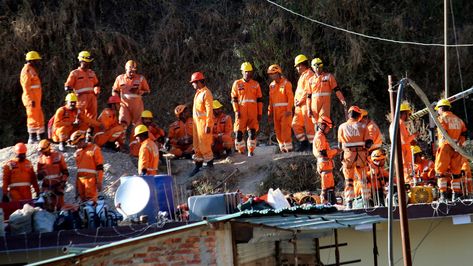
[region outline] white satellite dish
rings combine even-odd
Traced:
[[[137,176],[132,176],[134,177],[127,178],[126,181],[121,184],[116,192],[114,201],[116,208],[124,217],[136,214],[140,212],[145,208],[149,201],[150,197],[150,189],[146,181],[142,178]]]

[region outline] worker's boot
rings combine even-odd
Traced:
[[[191,177],[198,173],[202,167],[203,166],[203,162],[195,162],[195,166],[191,173],[190,172],[189,177]]]
[[[227,157],[231,155],[232,151],[232,150],[230,147],[229,149],[225,149],[225,152]]]
[[[27,144],[31,144],[35,143],[36,139],[35,133],[29,133],[29,137],[27,143]]]
[[[446,192],[440,192],[440,196],[438,201],[441,203],[446,203],[447,201],[447,199]]]
[[[58,149],[60,150],[58,151],[64,152],[65,150],[65,142],[60,142],[59,145]]]
[[[209,168],[213,168],[214,166],[214,159],[211,160],[206,163],[208,169]]]
[[[349,200],[346,204],[346,210],[350,210],[353,209],[353,200]]]
[[[309,141],[307,140],[303,140],[305,141],[300,141],[299,144],[299,148],[298,146],[297,152],[301,152],[306,151],[309,146]]]
[[[331,205],[335,205],[337,202],[334,190],[332,189],[328,189],[326,193],[326,198],[327,202],[331,204]]]

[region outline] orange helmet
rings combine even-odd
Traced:
[[[277,73],[282,74],[282,70],[280,66],[276,64],[274,64],[270,66],[269,67],[267,71],[267,74],[273,74]]]
[[[137,64],[136,61],[132,60],[128,60],[125,65],[125,69],[129,69],[130,68],[134,70],[138,69],[137,68]]]
[[[362,113],[361,109],[357,106],[351,106],[348,111],[348,112],[353,111],[360,114]]]
[[[19,143],[18,143],[14,146],[14,150],[16,154],[26,154],[27,150],[27,148],[25,144],[21,142]]]
[[[190,82],[191,83],[202,80],[206,79],[205,78],[202,72],[196,72],[192,74]]]
[[[322,123],[326,124],[329,128],[332,128],[333,127],[333,123],[331,119],[329,117],[325,116],[321,116],[320,118],[319,116],[318,123]]]
[[[178,105],[177,108],[176,106],[174,111],[176,116],[179,116],[182,112],[183,114],[184,110],[188,107],[185,105]]]
[[[38,145],[38,151],[41,152],[45,152],[49,151],[51,147],[50,146],[50,141],[46,139],[44,139],[40,141]]]
[[[112,95],[114,96],[110,96],[108,99],[107,104],[111,104],[120,103],[121,101],[120,97],[117,95]]]

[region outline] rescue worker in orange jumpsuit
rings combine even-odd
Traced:
[[[445,201],[446,197],[448,177],[448,173],[452,175],[451,188],[453,192],[452,197],[452,202],[458,199],[462,196],[461,181],[461,171],[463,159],[461,155],[456,151],[452,147],[438,128],[438,147],[435,160],[435,171],[438,178],[438,185],[440,193],[440,201]],[[440,123],[447,133],[458,145],[462,146],[465,141],[467,132],[465,124],[462,120],[450,111],[451,105],[447,99],[440,99],[435,108],[439,115],[437,118]]]
[[[141,115],[141,123],[147,127],[148,133],[149,138],[153,141],[157,142],[158,150],[164,145],[165,139],[165,134],[164,130],[160,128],[157,124],[153,122],[153,116],[152,112],[148,110],[144,110]],[[130,138],[129,147],[130,145],[130,155],[136,157],[139,155],[140,146],[141,146],[140,142],[135,138],[134,139]],[[138,125],[133,129],[135,130]]]
[[[434,162],[425,157],[420,147],[416,145],[411,148],[412,152],[414,156],[414,162],[415,184],[417,186],[435,186],[436,182],[434,166]]]
[[[178,105],[174,111],[176,116],[178,120],[172,123],[169,127],[168,137],[169,149],[169,153],[174,154],[176,159],[183,157],[190,159],[193,153],[193,121],[191,113],[189,109],[186,105]]]
[[[44,117],[41,105],[42,95],[42,85],[38,73],[39,61],[41,57],[37,51],[31,51],[26,54],[26,63],[22,69],[20,77],[20,82],[23,89],[22,98],[22,102],[26,109],[27,121],[27,130],[29,135],[28,144],[32,144],[36,141],[42,140],[45,131],[44,122]]]
[[[69,174],[68,170],[63,154],[59,152],[54,151],[51,147],[49,140],[45,139],[40,141],[38,148],[39,155],[37,165],[37,174],[38,180],[42,181],[41,188],[42,192],[52,192],[55,200],[55,204],[56,210],[61,210],[61,208],[64,204],[64,199],[65,185],[68,179]]]
[[[213,96],[210,90],[206,87],[204,75],[200,72],[196,72],[192,74],[190,82],[195,90],[195,94],[193,104],[193,145],[195,153],[194,156],[195,167],[191,174],[191,176],[198,172],[205,162],[209,168],[213,167],[213,161],[212,142],[213,140],[212,129],[214,125],[213,103]]]
[[[26,200],[32,200],[31,187],[32,185],[37,195],[39,195],[39,187],[32,163],[26,158],[27,148],[24,143],[17,143],[14,148],[16,157],[6,162],[3,167],[3,196],[2,201],[4,202]]]
[[[78,108],[83,110],[86,116],[92,119],[97,119],[97,97],[100,91],[99,81],[94,71],[90,69],[91,64],[94,59],[88,51],[81,51],[78,56],[78,58],[80,65],[77,69],[71,71],[65,84],[65,90],[69,93],[73,92],[77,95],[78,99]]]
[[[213,139],[212,150],[215,157],[220,157],[224,152],[227,156],[231,154],[232,148],[234,143],[232,136],[233,128],[232,117],[224,113],[223,106],[218,100],[213,100],[214,123],[213,132]]]
[[[106,146],[111,148],[115,150],[119,150],[123,147],[125,134],[125,130],[123,126],[118,123],[118,111],[120,103],[120,98],[117,96],[110,96],[107,102],[108,107],[103,110],[97,119],[103,126],[102,130],[98,127],[93,128],[95,133],[93,137],[93,142],[100,147]]]
[[[344,197],[347,208],[351,209],[353,205],[354,193],[354,185],[355,174],[361,180],[362,186],[362,194],[364,203],[367,204],[370,198],[370,191],[367,185],[366,171],[367,161],[367,150],[372,146],[373,142],[369,137],[368,132],[364,124],[359,121],[361,116],[361,109],[357,106],[352,106],[348,111],[349,120],[339,126],[338,133],[338,143],[343,152],[343,158],[342,162],[343,168],[343,172],[345,179],[345,193]]]
[[[294,106],[295,104],[294,116],[292,122],[292,128],[294,132],[295,136],[299,143],[298,151],[304,151],[311,147],[309,144],[313,142],[315,132],[315,128],[314,123],[309,116],[307,103],[308,91],[307,92],[309,79],[314,75],[314,73],[309,66],[308,60],[306,56],[300,53],[295,59],[295,63],[294,65],[299,75],[297,86],[294,97]]]
[[[274,128],[279,146],[281,152],[290,152],[293,150],[291,126],[292,120],[292,111],[294,104],[294,95],[292,89],[292,84],[286,78],[282,76],[282,68],[278,65],[272,65],[268,68],[267,72],[272,81],[269,87],[269,96],[268,117],[269,123],[274,122]],[[273,116],[273,121],[271,121],[271,116]]]
[[[258,82],[252,79],[254,73],[252,65],[248,62],[244,62],[241,66],[242,79],[234,81],[232,88],[231,95],[233,105],[233,109],[235,113],[235,120],[234,129],[236,137],[235,144],[236,151],[242,154],[245,153],[244,133],[248,131],[247,147],[248,149],[248,156],[253,156],[257,144],[256,135],[259,129],[259,123],[262,117],[263,104],[262,100],[263,100],[260,86]]]
[[[79,197],[81,202],[89,200],[97,202],[98,192],[102,191],[102,185],[104,172],[103,163],[103,156],[100,147],[92,143],[87,143],[85,140],[85,133],[81,131],[76,131],[71,135],[70,142],[73,145],[77,147],[77,149],[74,155],[77,167],[76,186],[76,201]]]
[[[361,108],[362,114],[361,122],[366,126],[368,132],[369,138],[369,139],[373,140],[373,144],[369,150],[370,154],[373,150],[381,148],[383,141],[381,132],[378,126],[373,120],[369,118],[368,114],[368,110],[362,109]]]
[[[78,100],[77,96],[73,93],[70,93],[65,97],[66,105],[59,108],[56,112],[54,117],[53,132],[53,141],[59,142],[59,150],[63,152],[65,149],[65,143],[74,132],[79,131],[85,132],[89,126],[94,126],[98,127],[103,128],[102,124],[97,121],[86,116],[82,110],[75,108]]]
[[[333,126],[332,120],[328,117],[324,116],[320,116],[317,125],[317,131],[314,139],[313,146],[313,153],[317,160],[317,171],[320,175],[322,192],[321,194],[322,202],[325,203],[336,204],[335,190],[335,186],[333,172],[334,165],[333,162],[333,158],[341,151],[337,148],[333,149],[331,148],[326,136],[330,131]]]
[[[337,97],[345,109],[346,107],[346,102],[344,96],[339,88],[334,76],[330,73],[324,71],[322,59],[318,58],[314,58],[311,63],[312,67],[315,73],[310,79],[308,83],[307,92],[307,103],[309,115],[314,123],[317,121],[319,116],[324,115],[330,118],[331,104],[331,99],[332,91],[335,91]]]
[[[159,149],[157,145],[149,136],[148,128],[144,125],[137,125],[134,130],[134,134],[135,138],[139,141],[140,145],[138,160],[138,174],[143,175],[157,175],[158,171],[159,159]]]
[[[464,190],[466,194],[465,196],[471,197],[471,195],[473,192],[473,182],[471,168],[469,162],[467,158],[463,157],[462,163],[461,174],[463,180]]]
[[[112,95],[120,96],[121,100],[119,115],[119,122],[127,128],[131,123],[135,126],[140,124],[141,113],[143,112],[144,108],[142,99],[142,95],[150,93],[150,88],[146,79],[143,75],[137,74],[137,63],[133,60],[128,60],[125,65],[125,73],[118,76],[116,79],[112,89]]]
[[[367,158],[369,158],[368,162],[370,166],[369,175],[369,179],[370,183],[375,206],[385,206],[385,189],[389,183],[389,173],[385,166],[386,158],[386,154],[384,150],[379,148],[372,150],[371,155]]]

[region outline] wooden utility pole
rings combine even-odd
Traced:
[[[447,38],[448,38],[448,10],[448,0],[444,0],[444,89],[445,87],[444,98],[448,98],[449,94],[448,83],[448,48],[447,46],[448,42]]]

